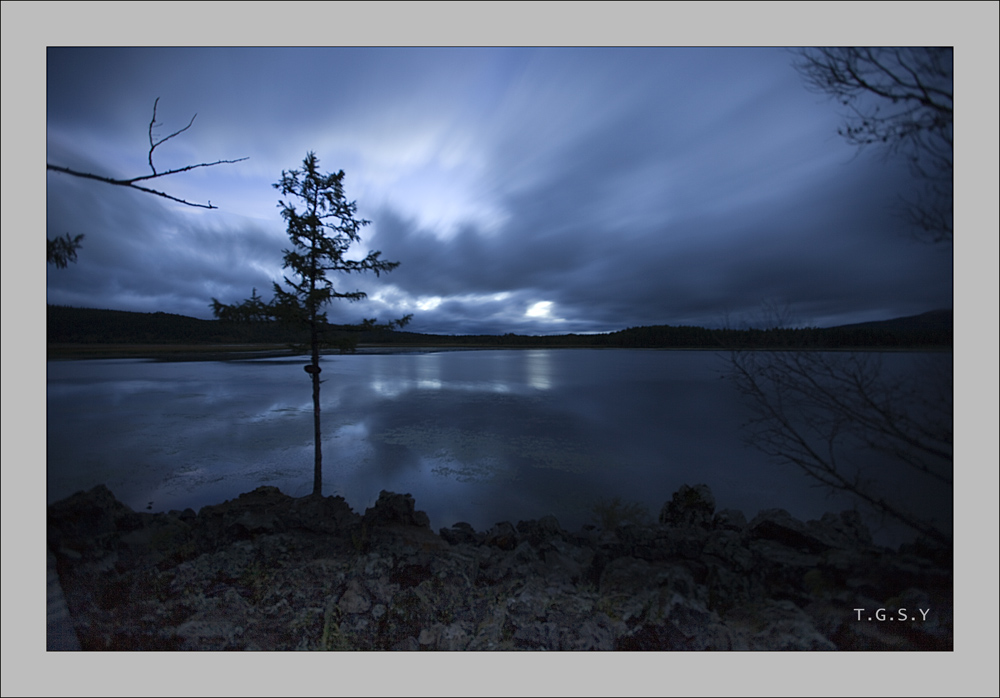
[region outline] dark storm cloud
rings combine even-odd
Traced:
[[[883,178],[846,170],[843,177],[820,182],[793,202],[771,202],[692,220],[658,221],[660,228],[639,236],[618,230],[606,220],[572,226],[550,222],[560,235],[535,235],[542,222],[521,226],[527,233],[517,236],[518,219],[508,224],[503,235],[482,235],[468,228],[443,241],[385,211],[380,217],[378,243],[392,259],[407,259],[389,282],[415,297],[511,293],[510,297],[494,304],[520,307],[520,317],[481,312],[487,307],[473,302],[464,318],[460,311],[466,304],[417,311],[416,322],[459,332],[465,323],[484,332],[609,330],[644,324],[694,324],[712,326],[751,319],[765,303],[789,304],[804,324],[833,324],[852,321],[860,309],[868,309],[871,319],[921,312],[950,298],[951,275],[939,249],[914,244],[886,206]],[[567,322],[550,324],[523,318],[523,311],[536,301],[551,301],[553,315]]]
[[[490,294],[522,290],[510,299],[525,307],[534,300],[552,301],[554,315],[568,322],[545,325],[520,317],[516,331],[576,331],[658,323],[714,325],[755,314],[765,301],[794,305],[806,324],[845,322],[861,311],[874,318],[916,312],[950,302],[950,265],[939,250],[914,245],[888,210],[909,184],[909,173],[897,166],[826,145],[821,134],[812,140],[793,118],[778,137],[761,144],[753,135],[765,132],[767,100],[751,97],[735,106],[727,102],[721,117],[704,104],[706,124],[674,121],[674,133],[694,133],[673,151],[656,149],[660,114],[638,110],[600,125],[566,146],[566,157],[552,159],[527,191],[518,189],[508,195],[505,207],[514,212],[499,235],[487,235],[470,226],[445,241],[385,211],[379,217],[377,243],[394,258],[409,260],[390,281],[414,296],[445,296],[465,291]],[[417,312],[416,325],[460,327],[462,318],[431,311]],[[494,333],[505,329],[472,312],[465,320]],[[723,134],[713,140],[705,137],[706,130]]]
[[[152,312],[161,311],[206,317],[211,296],[234,298],[248,295],[251,287],[269,287],[269,277],[264,270],[272,267],[280,239],[251,219],[231,228],[211,216],[213,212],[186,212],[146,194],[66,176],[50,177],[47,204],[50,236],[85,234],[78,262],[60,270],[49,267],[48,303]]]
[[[48,235],[87,234],[78,265],[49,273],[48,302],[207,316],[211,297],[234,303],[280,279],[284,236],[271,183],[315,149],[325,170],[346,169],[348,194],[372,222],[363,242],[402,265],[388,277],[338,279],[341,289],[367,291],[369,300],[330,308],[337,322],[414,313],[413,329],[429,332],[588,332],[648,324],[718,325],[755,314],[763,301],[789,305],[802,324],[832,324],[910,314],[951,305],[951,251],[918,245],[890,209],[913,184],[905,167],[854,151],[837,137],[837,107],[805,90],[787,51],[775,49],[344,49],[59,49],[49,53],[48,160],[117,176],[144,174],[152,101],[159,96],[160,137],[182,127],[198,112],[192,128],[156,150],[160,167],[247,156],[250,160],[156,181],[173,195],[221,206],[219,211],[200,211],[100,184],[49,174]]]

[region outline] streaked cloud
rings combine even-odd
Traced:
[[[753,313],[764,300],[788,303],[805,324],[829,324],[917,313],[951,305],[951,251],[915,243],[890,208],[913,185],[906,168],[868,152],[859,154],[837,137],[837,107],[805,90],[788,51],[762,48],[398,49],[141,49],[49,49],[48,161],[116,176],[143,174],[152,104],[157,96],[161,135],[181,127],[197,112],[193,128],[156,150],[160,167],[248,156],[247,162],[206,168],[161,182],[174,195],[218,205],[218,212],[189,209],[144,194],[48,173],[47,235],[86,234],[78,265],[48,275],[49,303],[179,313],[208,318],[211,297],[234,303],[282,279],[281,252],[287,245],[272,183],[314,149],[327,170],[345,169],[347,194],[372,224],[363,231],[363,243],[402,265],[388,277],[345,277],[343,286],[368,292],[368,300],[330,308],[330,319],[344,322],[414,313],[413,330],[446,333],[535,333],[604,331],[645,324],[714,324]]]

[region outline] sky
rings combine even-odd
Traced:
[[[2,13],[3,359],[4,462],[27,465],[3,469],[4,590],[30,601],[4,613],[4,636],[17,636],[15,672],[4,672],[5,685],[53,685],[72,693],[82,674],[113,695],[128,695],[154,671],[161,685],[189,691],[192,680],[227,691],[240,679],[251,690],[287,691],[288,671],[218,671],[216,656],[180,672],[162,672],[157,658],[134,656],[111,672],[92,663],[64,671],[29,648],[42,646],[44,629],[38,624],[44,532],[39,503],[45,494],[46,374],[43,299],[80,305],[173,311],[206,317],[211,296],[238,302],[280,275],[280,251],[286,244],[272,183],[314,149],[327,168],[346,170],[348,194],[368,219],[364,243],[403,265],[371,286],[373,294],[392,282],[440,312],[414,311],[413,327],[428,331],[473,331],[489,319],[485,311],[455,322],[464,298],[445,302],[445,279],[414,268],[417,259],[452,260],[448,272],[489,287],[501,262],[545,264],[545,248],[563,253],[548,287],[509,292],[523,304],[509,308],[518,323],[544,331],[526,312],[541,301],[555,318],[572,319],[569,261],[598,249],[584,267],[585,311],[637,289],[654,297],[648,307],[635,298],[628,317],[611,318],[612,328],[645,322],[634,311],[664,323],[757,312],[762,298],[792,301],[803,322],[830,323],[918,312],[941,301],[884,309],[921,293],[918,258],[941,274],[951,266],[885,227],[869,237],[855,226],[875,204],[872,189],[894,174],[876,156],[860,156],[836,136],[837,105],[806,90],[782,51],[749,50],[710,73],[696,73],[694,64],[637,63],[646,80],[604,72],[521,85],[520,100],[486,100],[485,79],[464,92],[454,83],[419,98],[433,80],[408,59],[376,86],[354,57],[327,73],[308,63],[280,67],[273,57],[254,65],[186,63],[176,56],[157,68],[133,53],[62,81],[74,98],[52,96],[46,67],[48,46],[208,46],[295,45],[644,46],[955,45],[958,106],[954,279],[957,466],[975,474],[956,482],[956,531],[976,532],[956,547],[958,598],[995,596],[996,471],[979,467],[996,461],[998,264],[997,3],[966,2],[882,3],[838,3],[574,3],[447,3],[242,3],[199,3],[196,10],[156,3],[3,3]],[[888,691],[978,689],[998,639],[968,603],[955,608],[972,651],[937,657],[895,655],[888,673],[885,656],[854,654],[846,671],[832,672],[821,656],[775,657],[768,688],[790,696],[818,674],[851,691],[861,670],[867,682]],[[166,190],[220,206],[214,211],[186,209],[144,194],[62,177],[63,197],[88,184],[62,226],[50,221],[53,177],[39,165],[63,155],[125,177],[146,173],[147,126],[156,96],[164,132],[181,127],[197,112],[193,128],[156,151],[160,165],[250,156],[252,160],[165,179]],[[582,692],[656,692],[664,662],[617,672],[613,656],[551,671],[530,665],[491,677],[503,688]],[[421,677],[440,694],[463,695],[492,658],[464,657],[445,672],[422,656],[394,672],[384,672],[386,657],[371,655],[336,664],[340,683],[370,691],[371,677],[409,691]],[[453,237],[450,245],[437,244],[433,214],[418,212],[427,191],[436,195],[453,220],[472,207],[482,220],[503,220],[510,238]],[[740,691],[746,671],[717,671],[717,657],[686,657],[677,682]],[[64,271],[42,266],[43,226],[48,236],[88,231],[78,264]],[[800,164],[801,200],[766,184],[792,168],[780,155]],[[600,172],[577,169],[613,148],[618,138],[630,144]],[[755,103],[741,87],[758,61],[765,64],[753,82],[773,84]],[[762,201],[755,207],[731,195],[747,178],[759,184]],[[915,282],[880,289],[879,272],[893,278],[895,268],[910,268]],[[477,247],[489,269],[465,269],[454,255]],[[398,310],[358,303],[341,308],[352,319]],[[434,147],[446,140],[466,158],[460,173]],[[416,231],[405,250],[375,236],[385,231]],[[549,230],[515,228],[555,218],[557,208],[576,215]],[[604,215],[619,223],[609,235],[593,214],[602,200],[616,203]],[[659,220],[662,236],[681,248],[672,257],[647,234]],[[819,269],[814,293],[828,309],[810,312],[804,292]],[[746,655],[726,659],[757,673],[766,657]],[[489,118],[441,122],[437,117],[458,101],[468,107],[451,115]],[[744,100],[707,114],[708,97]],[[777,285],[789,268],[802,270],[797,287]],[[62,114],[64,143],[55,150],[55,113]],[[420,130],[422,142],[405,149],[403,135]],[[242,279],[249,260],[261,260],[264,268]],[[577,231],[568,248],[558,249],[559,234]],[[472,70],[468,52],[450,70]],[[565,92],[599,84],[604,94]],[[502,114],[522,117],[505,133]],[[438,154],[438,172],[418,165]],[[202,262],[199,255],[211,247],[219,258]],[[745,123],[724,139],[722,125]],[[772,155],[755,166],[748,152]],[[57,287],[78,297],[53,300]],[[287,102],[265,93],[276,84]],[[449,173],[452,189],[433,183]],[[489,170],[506,159],[519,167]],[[539,184],[545,200],[528,198]],[[673,195],[655,197],[654,183]],[[533,249],[514,247],[526,235]],[[486,197],[495,208],[471,206]],[[714,292],[727,302],[704,302]]]
[[[346,48],[49,48],[46,56],[46,162],[119,179],[148,174],[149,124],[158,97],[156,137],[193,125],[154,151],[158,170],[223,159],[249,158],[151,181],[149,185],[186,200],[218,206],[215,210],[194,208],[136,191],[52,172],[46,174],[46,237],[85,234],[77,262],[65,269],[47,268],[47,303],[211,318],[210,302],[239,303],[255,290],[266,298],[283,276],[282,253],[289,245],[272,184],[313,150],[325,171],[345,170],[345,193],[368,224],[354,254],[375,250],[401,265],[389,275],[337,277],[337,290],[367,292],[366,301],[330,305],[330,321],[390,320],[412,312],[411,331],[448,334],[538,334],[603,332],[644,325],[745,326],[765,322],[765,308],[779,307],[794,325],[826,326],[912,315],[953,305],[952,247],[917,241],[896,210],[916,182],[903,162],[857,149],[838,136],[844,107],[807,88],[786,48]]]

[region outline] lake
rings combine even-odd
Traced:
[[[430,351],[384,354],[333,355],[322,358],[324,495],[342,495],[359,514],[374,503],[382,489],[412,494],[435,530],[462,520],[483,531],[497,522],[535,519],[553,513],[568,530],[593,522],[593,507],[614,497],[644,505],[653,518],[681,484],[707,483],[721,508],[741,509],[750,520],[761,509],[780,507],[805,520],[852,506],[849,498],[831,496],[795,468],[779,464],[744,443],[748,408],[725,375],[728,354],[702,351],[561,349],[535,350]],[[103,483],[135,511],[163,511],[219,503],[262,485],[276,486],[291,496],[311,493],[313,465],[312,397],[305,357],[217,362],[166,362],[132,359],[47,362],[47,438],[48,502]],[[922,492],[936,513],[951,521],[951,492]],[[913,354],[886,354],[883,360],[920,381]],[[882,542],[896,542],[903,534],[889,526],[877,532]],[[930,360],[951,363],[950,353]]]

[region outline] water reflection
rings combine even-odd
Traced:
[[[729,382],[719,379],[725,357],[707,352],[531,350],[340,356],[323,358],[324,493],[343,495],[358,512],[374,503],[381,489],[412,493],[436,529],[464,519],[482,530],[498,521],[537,518],[550,513],[571,529],[589,521],[594,502],[616,496],[646,505],[653,516],[681,483],[707,482],[721,507],[739,508],[751,516],[763,508],[781,507],[806,520],[851,503],[828,496],[796,472],[776,466],[763,455],[744,447],[740,427],[748,415]],[[134,509],[173,510],[216,503],[266,483],[296,497],[311,492],[312,452],[311,388],[299,361],[203,362],[182,364],[104,361],[51,362],[48,385],[48,501],[103,483]]]
[[[445,352],[417,354],[408,365],[405,359],[394,364],[379,363],[375,365],[369,388],[383,398],[396,399],[412,391],[431,391],[440,390],[491,393],[524,393],[529,388],[537,389],[550,389],[549,360],[547,352],[524,352],[524,356],[518,356],[518,352],[466,352],[470,357],[457,358],[458,354]],[[470,375],[466,366],[454,366],[455,363],[476,363],[474,380],[469,380]],[[443,369],[444,361],[450,365]]]
[[[433,384],[439,388],[441,384],[441,356],[437,353],[426,353],[418,356],[416,360],[417,376],[419,381]]]
[[[525,357],[525,362],[528,373],[528,383],[534,388],[540,390],[547,390],[552,387],[551,378],[551,366],[550,362],[551,352],[547,351],[536,350],[534,351],[527,351]]]

